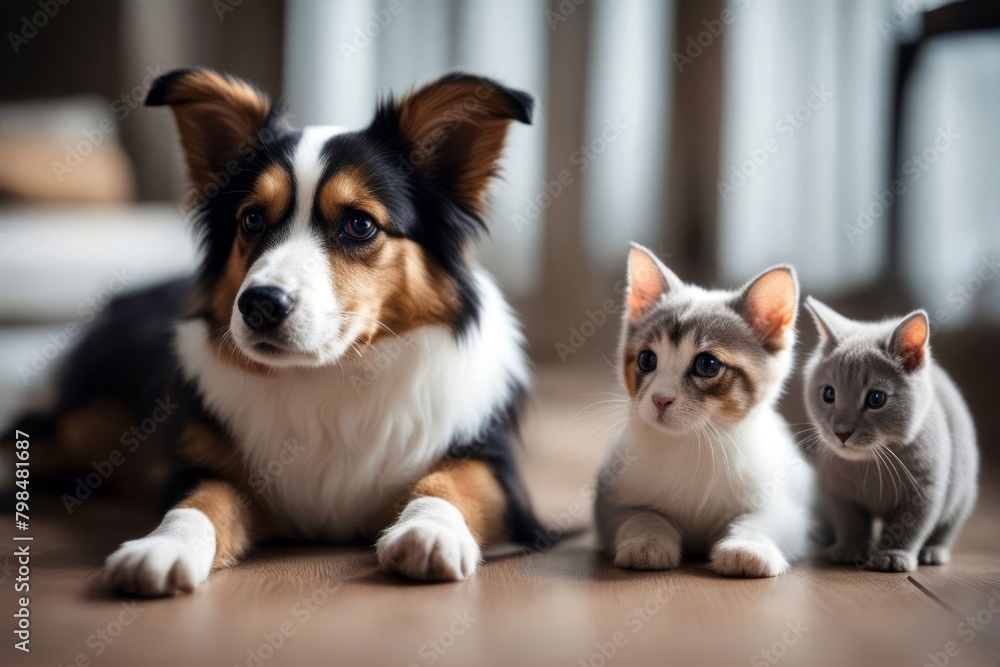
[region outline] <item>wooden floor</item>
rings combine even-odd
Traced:
[[[155,517],[140,508],[93,498],[69,518],[57,504],[44,518],[32,517],[31,654],[12,650],[13,570],[2,570],[4,631],[0,665],[402,665],[677,665],[1000,665],[1000,592],[1000,486],[993,471],[985,471],[978,510],[961,539],[952,565],[921,569],[913,578],[953,608],[950,612],[915,587],[905,575],[883,574],[805,562],[786,575],[772,580],[723,580],[696,563],[670,573],[633,573],[616,570],[596,552],[591,531],[538,554],[493,557],[471,582],[428,586],[402,583],[377,572],[371,549],[311,546],[263,548],[241,566],[217,573],[195,594],[166,601],[124,601],[108,595],[97,583],[102,560],[120,541],[146,533]],[[589,526],[587,487],[603,452],[601,429],[614,426],[601,412],[613,375],[607,369],[598,373],[543,372],[526,430],[525,468],[540,515],[550,524]],[[954,612],[974,617],[964,622]]]

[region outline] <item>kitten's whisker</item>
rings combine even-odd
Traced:
[[[919,483],[896,453],[890,448],[886,446],[885,451],[893,457],[899,464],[902,471],[907,477],[914,492],[923,494],[923,488]]]

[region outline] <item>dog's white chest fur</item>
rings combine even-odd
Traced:
[[[447,450],[453,442],[472,439],[495,412],[509,402],[514,383],[527,383],[527,374],[519,329],[498,289],[484,272],[476,276],[482,305],[480,321],[458,342],[446,327],[424,327],[398,338],[388,336],[367,349],[361,358],[345,358],[337,366],[276,371],[268,377],[246,373],[220,360],[208,341],[206,324],[199,319],[178,326],[177,347],[185,375],[197,384],[206,407],[227,426],[252,474],[246,484],[255,491],[265,490],[279,526],[286,534],[342,540],[375,536],[391,517],[390,510]]]

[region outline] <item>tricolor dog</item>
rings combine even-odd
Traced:
[[[455,73],[399,98],[381,102],[368,128],[354,131],[335,126],[292,128],[268,97],[244,81],[202,68],[164,74],[150,89],[146,105],[169,107],[175,118],[192,185],[198,196],[196,223],[204,257],[189,292],[154,290],[111,312],[120,326],[97,327],[106,355],[137,348],[144,324],[128,313],[151,312],[177,319],[171,343],[176,371],[164,390],[179,408],[172,420],[177,498],[153,533],[125,543],[107,559],[107,575],[116,588],[131,594],[164,595],[195,589],[214,569],[235,565],[255,542],[275,537],[374,542],[380,568],[416,580],[462,580],[477,571],[484,545],[502,541],[531,543],[538,527],[516,469],[512,445],[528,374],[519,325],[494,281],[473,259],[470,247],[484,229],[487,188],[498,167],[510,121],[531,122],[532,98],[485,78]]]

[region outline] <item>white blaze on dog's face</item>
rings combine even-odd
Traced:
[[[459,333],[477,317],[478,299],[467,258],[467,245],[481,229],[486,186],[496,169],[510,121],[530,122],[531,98],[487,79],[453,74],[397,100],[381,104],[370,126],[357,132],[334,127],[287,127],[265,96],[245,82],[204,70],[186,70],[162,79],[150,94],[150,104],[170,104],[176,118],[191,177],[205,251],[200,277],[200,299],[196,315],[208,319],[221,355],[254,371],[270,367],[319,366],[332,363],[381,337],[428,325],[444,325]]]

